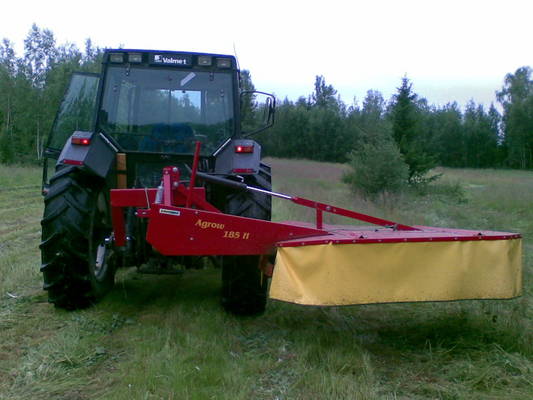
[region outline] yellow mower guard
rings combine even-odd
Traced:
[[[500,240],[445,241],[341,244],[325,244],[278,247],[276,261],[270,291],[270,298],[298,304],[326,306],[400,302],[445,301],[468,299],[506,299],[521,296],[522,280],[522,244],[520,238]]]

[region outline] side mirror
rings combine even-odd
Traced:
[[[275,118],[275,110],[276,100],[274,96],[265,92],[255,91],[243,91],[240,96],[241,104],[241,125],[242,137],[249,137],[269,128],[274,124]]]

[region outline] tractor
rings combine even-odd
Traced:
[[[41,269],[49,301],[59,308],[74,309],[89,306],[103,297],[112,288],[118,267],[136,266],[139,273],[174,273],[204,266],[206,260],[222,269],[222,304],[227,311],[239,315],[262,314],[268,298],[299,304],[320,306],[476,299],[510,299],[522,294],[522,235],[515,233],[406,225],[312,200],[271,191],[271,167],[261,162],[261,145],[249,138],[274,124],[275,97],[266,93],[242,90],[241,77],[235,57],[215,54],[120,49],[104,51],[102,74],[74,74],[62,102],[47,143],[43,176],[44,214],[42,221]],[[315,222],[270,222],[272,196],[315,210]],[[323,214],[335,214],[367,224],[362,226],[327,224]]]
[[[41,248],[44,285],[50,302],[59,308],[74,309],[85,307],[99,300],[112,288],[117,267],[137,266],[139,272],[156,273],[177,273],[176,265],[194,269],[205,262],[200,256],[163,257],[145,240],[147,221],[136,217],[137,210],[133,206],[124,212],[127,244],[118,250],[114,244],[109,192],[113,189],[158,187],[161,183],[161,170],[170,164],[180,168],[182,181],[189,181],[196,141],[203,144],[197,165],[203,172],[268,190],[271,186],[270,167],[261,162],[261,146],[249,137],[271,126],[274,120],[275,98],[270,94],[241,90],[241,76],[235,57],[215,54],[118,49],[104,51],[101,74],[74,73],[58,112],[46,146],[43,176],[44,210]],[[263,311],[266,303],[268,281],[259,269],[260,255],[244,255],[239,256],[211,257],[211,261],[222,268],[222,303],[229,312],[240,314],[255,314]],[[271,219],[271,199],[266,194],[241,191],[205,182],[202,188],[209,203],[229,214],[264,220]],[[244,119],[242,109],[249,110],[253,107],[262,107],[262,121],[254,121],[250,113]],[[242,128],[245,124],[250,128],[245,132]]]

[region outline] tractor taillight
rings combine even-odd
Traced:
[[[235,153],[253,153],[254,149],[254,145],[239,145],[235,146]]]
[[[71,144],[78,145],[86,146],[90,145],[90,138],[74,137],[72,137],[71,140]]]

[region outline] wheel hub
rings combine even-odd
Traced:
[[[109,249],[111,242],[111,237],[107,237],[97,246],[96,253],[94,269],[94,275],[98,277],[103,270],[105,266],[107,253]]]

